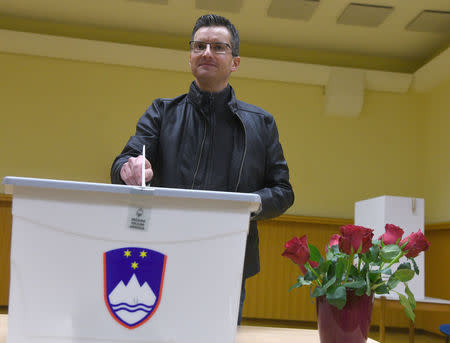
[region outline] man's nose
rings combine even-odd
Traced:
[[[213,54],[211,49],[211,45],[210,44],[206,44],[206,47],[204,53],[203,51],[203,55],[212,56]]]

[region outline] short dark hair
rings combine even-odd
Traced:
[[[218,15],[212,14],[208,14],[202,16],[198,18],[194,26],[191,37],[191,40],[194,40],[195,33],[202,27],[217,26],[223,26],[227,28],[230,33],[231,37],[232,53],[233,56],[239,56],[239,50],[240,40],[238,31],[235,27],[229,20],[224,17]]]

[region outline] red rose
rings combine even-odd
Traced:
[[[392,224],[386,224],[385,227],[385,233],[379,237],[379,241],[381,239],[385,245],[387,245],[396,244],[399,239],[401,239],[404,233],[404,230],[399,227]]]
[[[327,247],[325,247],[325,251],[328,252],[328,248],[332,246],[340,244],[339,243],[339,241],[340,235],[336,234],[333,234],[330,239],[329,243]]]
[[[340,251],[349,254],[356,253],[361,246],[360,254],[367,252],[372,245],[373,230],[365,227],[353,225],[340,226],[340,230],[342,235],[339,239],[339,247]]]
[[[402,245],[406,242],[408,242],[406,246],[402,250],[407,252],[405,256],[409,258],[414,258],[419,255],[420,252],[425,251],[429,248],[430,244],[429,242],[423,234],[419,228],[419,231],[415,233],[412,233],[407,237],[400,242],[400,245]]]
[[[304,265],[309,262],[312,267],[317,267],[319,263],[309,260],[310,256],[310,251],[307,242],[306,234],[300,238],[294,237],[289,241],[285,243],[285,250],[281,255],[290,258],[293,262],[299,266],[304,275],[307,271]]]

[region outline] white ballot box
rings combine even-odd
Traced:
[[[8,343],[92,343],[96,342],[121,343],[141,342],[152,343],[233,343],[235,337],[246,241],[249,225],[250,213],[258,210],[260,203],[259,195],[250,194],[170,189],[37,179],[6,177],[3,181],[8,192],[13,193],[13,217],[11,251],[11,275],[8,330]]]
[[[358,225],[374,229],[374,239],[378,239],[385,231],[385,224],[393,224],[400,227],[404,230],[403,238],[420,229],[425,235],[424,218],[424,199],[393,196],[382,196],[361,201],[355,203],[355,225]],[[425,298],[425,275],[424,252],[414,259],[419,267],[420,275],[415,275],[412,280],[407,283],[417,301]],[[404,287],[401,282],[395,289],[404,294]],[[393,293],[385,296],[388,298],[398,299],[397,294]],[[408,261],[404,256],[400,261],[400,263]],[[396,271],[396,264],[392,269]]]

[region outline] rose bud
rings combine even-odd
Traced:
[[[304,275],[307,271],[304,265],[309,262],[312,267],[317,267],[318,263],[313,261],[309,260],[310,256],[310,251],[307,242],[306,234],[300,238],[294,237],[289,241],[285,243],[285,250],[281,255],[291,259],[294,263],[298,265]]]
[[[385,227],[385,233],[379,237],[379,240],[383,240],[381,241],[386,245],[396,244],[399,239],[401,239],[404,233],[404,230],[399,227],[392,224],[386,224]]]
[[[356,253],[361,246],[360,254],[362,254],[368,251],[372,245],[373,230],[365,227],[352,225],[341,226],[340,230],[342,235],[339,239],[339,250],[347,254]]]
[[[325,247],[325,251],[328,252],[328,248],[332,247],[332,246],[340,244],[339,243],[339,241],[340,235],[336,234],[333,234],[330,239],[328,246]]]
[[[402,250],[407,252],[405,256],[409,258],[413,258],[418,256],[420,252],[425,251],[429,248],[430,244],[429,242],[423,234],[419,228],[419,231],[415,233],[412,233],[407,237],[400,242],[400,245],[403,245],[407,241],[407,245]]]

